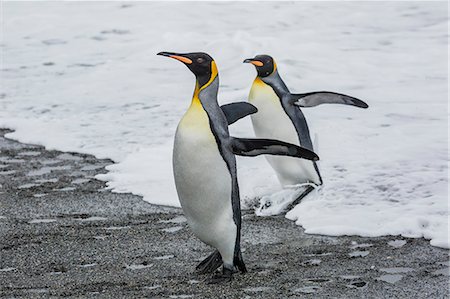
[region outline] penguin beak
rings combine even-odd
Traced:
[[[192,60],[186,57],[182,54],[175,53],[171,52],[160,52],[156,54],[159,55],[169,57],[180,61],[186,64],[192,64]]]
[[[250,59],[246,59],[242,62],[245,63],[250,63],[254,65],[259,67],[263,66],[263,63],[260,61],[256,60],[252,58]]]

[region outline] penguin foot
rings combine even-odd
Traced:
[[[216,250],[196,266],[196,273],[201,274],[213,273],[214,272],[222,265],[222,258],[218,250]]]
[[[228,269],[224,267],[223,269],[223,273],[214,276],[208,280],[207,279],[207,284],[217,284],[221,283],[230,282],[232,279],[232,275],[234,272],[232,269]]]
[[[311,186],[308,186],[292,203],[288,205],[288,207],[282,212],[287,212],[291,210],[298,204],[302,201],[301,200],[314,190],[315,190],[315,187]]]

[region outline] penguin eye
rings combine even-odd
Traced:
[[[202,64],[204,61],[204,59],[200,57],[201,58],[197,58],[197,63]]]

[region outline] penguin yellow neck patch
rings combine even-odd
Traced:
[[[208,82],[201,86],[200,85],[198,81],[196,81],[196,83],[194,92],[190,108],[194,109],[197,108],[202,108],[201,101],[200,103],[199,95],[200,91],[204,89],[210,85],[218,75],[218,70],[215,61],[211,61],[211,75],[208,81]]]
[[[199,84],[200,83],[196,82],[195,88],[191,103],[191,107],[189,108],[194,108],[199,105],[201,106],[200,99],[199,100],[199,95],[200,89]]]
[[[256,77],[254,81],[250,90],[249,96],[248,98],[249,102],[256,103],[258,103],[256,105],[259,110],[259,105],[264,105],[271,102],[276,103],[280,106],[280,101],[278,97],[275,93],[272,87],[265,83],[260,77]]]
[[[188,129],[191,131],[197,132],[204,131],[208,128],[209,120],[205,110],[204,109],[199,98],[199,94],[201,89],[198,82],[196,82],[195,88],[190,107],[188,109],[181,120],[179,124],[179,128]]]
[[[266,82],[265,84],[259,76],[257,77],[256,77],[253,83],[255,85],[266,85]]]

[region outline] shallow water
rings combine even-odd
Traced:
[[[394,284],[400,281],[403,277],[403,275],[395,274],[386,274],[388,275],[383,275],[379,277],[376,278],[376,280],[378,280],[386,282],[392,284]]]
[[[407,242],[404,240],[392,240],[394,241],[389,241],[388,244],[389,245],[395,248],[400,248],[404,246]]]
[[[407,273],[413,271],[414,271],[414,269],[406,267],[394,267],[392,268],[381,268],[380,271],[385,272],[390,274],[399,273]]]
[[[347,254],[351,257],[364,257],[368,255],[369,255],[370,252],[368,251],[354,251]]]
[[[126,265],[126,269],[133,270],[140,270],[148,268],[153,266],[153,264],[134,264],[130,265]]]
[[[33,224],[48,223],[56,222],[58,220],[54,219],[35,219],[31,220],[27,223]]]
[[[184,228],[181,226],[173,226],[175,227],[165,228],[160,231],[171,233],[174,233]]]

